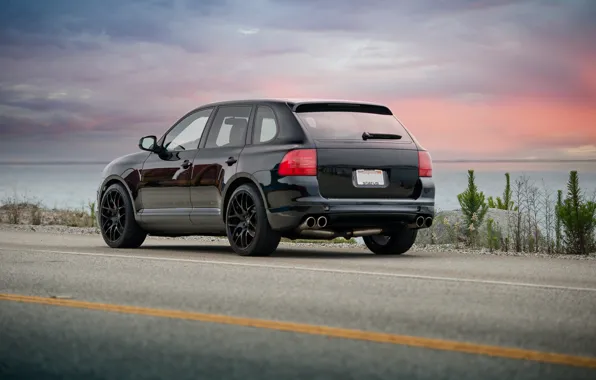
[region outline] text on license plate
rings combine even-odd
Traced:
[[[356,179],[357,185],[362,186],[384,186],[384,174],[382,170],[356,170]]]

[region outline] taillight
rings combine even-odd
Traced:
[[[430,154],[426,151],[420,151],[418,152],[419,164],[419,177],[432,177],[432,160]]]
[[[282,160],[279,166],[278,172],[280,176],[315,176],[317,172],[317,155],[315,149],[296,149],[298,150],[293,150],[287,153]]]

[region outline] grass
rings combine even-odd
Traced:
[[[44,207],[41,202],[33,198],[14,196],[3,199],[0,203],[0,222],[4,223],[13,224],[46,225],[62,225],[72,227],[95,227],[95,204],[91,203],[86,207],[82,207],[79,209],[59,209],[55,208],[51,209]]]

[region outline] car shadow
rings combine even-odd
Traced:
[[[376,255],[364,250],[362,251],[347,252],[341,248],[327,248],[320,250],[309,248],[296,247],[296,248],[279,247],[270,257],[280,258],[305,259],[365,259],[396,258],[404,259],[419,258],[421,256],[410,253],[401,255]],[[155,252],[164,251],[174,251],[180,253],[203,253],[239,257],[229,246],[223,245],[198,245],[149,245],[143,246],[142,250]],[[249,259],[252,257],[243,257]]]

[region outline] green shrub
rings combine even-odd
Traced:
[[[557,190],[557,203],[555,209],[555,218],[556,216],[555,225],[555,231],[556,237],[555,250],[558,254],[562,252],[562,247],[561,243],[562,237],[562,223],[560,215],[557,211],[557,209],[562,208],[563,204],[562,197],[562,190]]]
[[[478,191],[475,181],[474,170],[468,170],[468,188],[457,196],[466,224],[466,229],[469,238],[469,242],[474,246],[478,228],[482,225],[482,223],[488,210],[488,206],[485,200],[485,196],[483,192]]]
[[[506,180],[506,186],[503,194],[503,198],[496,197],[496,201],[492,197],[488,197],[488,207],[491,208],[505,210],[512,210],[517,211],[519,207],[515,206],[512,200],[512,194],[510,182],[510,174],[505,172]]]
[[[580,189],[577,171],[571,171],[569,177],[567,188],[567,196],[557,207],[556,211],[564,232],[564,243],[566,252],[572,254],[587,254],[594,249],[594,229],[596,221],[596,203],[591,201],[586,201]]]
[[[491,217],[487,221],[487,248],[488,246],[490,253],[491,251],[500,249],[499,242],[499,237],[500,233],[499,232],[495,227],[494,221]]]

